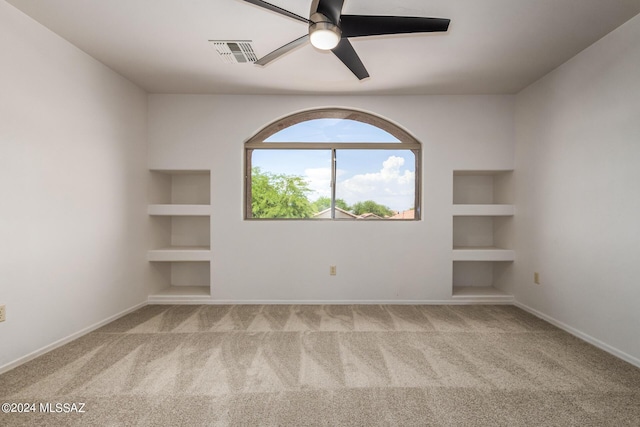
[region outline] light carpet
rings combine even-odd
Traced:
[[[640,370],[513,306],[272,305],[201,306],[147,306],[0,376],[0,402],[37,403],[36,413],[0,413],[1,426],[90,425],[98,426],[135,425],[342,426],[640,426]],[[84,403],[84,413],[40,413],[40,404]]]

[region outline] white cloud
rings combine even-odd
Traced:
[[[359,201],[372,200],[396,210],[401,211],[412,207],[414,203],[415,172],[403,168],[405,161],[403,157],[391,156],[382,163],[382,168],[377,172],[373,173],[359,174],[338,183],[337,197],[345,199],[348,203],[352,204]]]
[[[405,158],[395,156],[391,156],[382,163],[382,168],[377,172],[358,174],[340,181],[340,177],[346,175],[344,170],[337,170],[338,180],[337,193],[336,197],[343,199],[349,204],[353,204],[359,201],[371,200],[389,207],[394,210],[401,211],[408,209],[414,205],[414,198],[415,172],[404,168]],[[305,178],[312,192],[309,196],[309,200],[315,200],[320,197],[331,197],[331,168],[308,168],[304,170]]]
[[[308,168],[304,170],[304,179],[309,183],[309,187],[312,191],[308,198],[312,201],[316,201],[319,197],[331,197],[331,168],[327,167],[328,168]],[[338,177],[344,174],[343,170],[338,169],[336,173]]]
[[[309,183],[309,187],[313,192],[309,195],[310,200],[315,200],[320,197],[331,197],[331,168],[308,168],[304,170],[305,176],[305,180]]]

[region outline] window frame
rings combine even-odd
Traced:
[[[277,150],[281,149],[298,150],[329,150],[331,154],[331,218],[317,218],[312,221],[333,220],[353,221],[349,219],[335,218],[336,174],[336,150],[410,150],[414,155],[415,160],[414,207],[414,219],[399,219],[394,221],[419,221],[421,217],[421,158],[422,146],[418,140],[398,126],[378,116],[360,111],[341,108],[323,108],[295,113],[273,122],[266,126],[245,142],[244,147],[245,152],[244,187],[245,194],[244,201],[244,220],[310,220],[306,218],[252,218],[252,184],[251,176],[253,151],[257,149]],[[396,138],[399,142],[264,142],[268,138],[284,129],[300,123],[316,119],[327,119],[325,118],[353,120],[374,126],[387,132]],[[388,221],[388,219],[371,219],[375,221]]]

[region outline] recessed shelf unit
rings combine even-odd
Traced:
[[[157,289],[150,294],[148,298],[148,303],[169,303],[190,302],[210,299],[210,261],[205,261],[195,262],[191,261],[189,262],[155,262],[151,263],[155,279],[158,284]]]
[[[499,302],[512,301],[513,297],[506,292],[500,289],[500,279],[503,273],[515,259],[516,254],[512,249],[512,218],[515,214],[515,206],[511,203],[513,199],[511,192],[512,171],[502,170],[465,170],[453,172],[453,203],[452,207],[453,225],[452,259],[453,267],[453,284],[452,295],[454,299],[463,299],[471,301]]]
[[[453,290],[452,295],[455,300],[464,299],[471,301],[512,302],[513,296],[495,286],[505,272],[510,267],[512,263],[508,261],[453,261]]]
[[[210,171],[200,170],[151,170],[148,213],[151,221],[151,234],[150,249],[147,254],[147,259],[152,263],[155,285],[148,302],[165,303],[189,301],[210,297],[211,276],[210,267],[211,258],[210,203]]]
[[[151,179],[149,191],[149,197],[150,205],[210,205],[211,196],[210,193],[210,171],[206,170],[167,170],[151,169]]]

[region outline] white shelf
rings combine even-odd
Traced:
[[[514,205],[508,204],[453,204],[453,216],[513,216],[515,212],[515,208]]]
[[[454,247],[452,257],[453,261],[515,261],[515,251],[508,249],[504,249],[492,247]]]
[[[153,204],[148,206],[148,214],[155,216],[209,216],[211,212],[211,205],[175,204]]]
[[[188,302],[206,300],[210,299],[210,286],[172,286],[161,290],[149,296],[147,301],[150,303],[165,303]]]
[[[211,252],[209,247],[199,247],[171,247],[152,250],[148,251],[148,261],[165,262],[204,261],[211,261]]]
[[[492,286],[465,286],[463,287],[453,286],[453,293],[452,297],[457,300],[459,299],[471,301],[486,302],[511,302],[515,299],[513,296]]]

